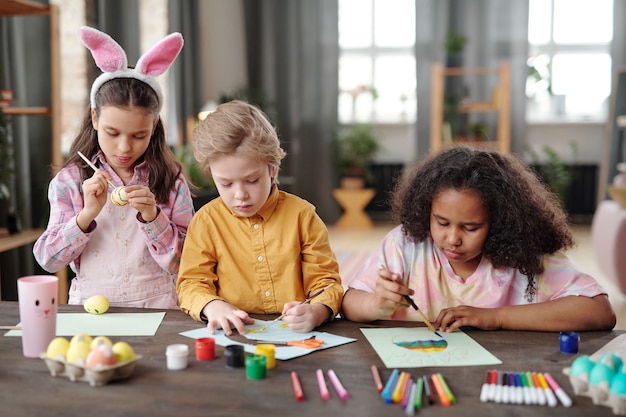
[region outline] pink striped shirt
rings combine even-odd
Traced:
[[[374,293],[378,273],[379,265],[384,265],[388,270],[401,275],[405,284],[416,292],[412,298],[429,319],[434,320],[441,309],[463,305],[486,308],[493,308],[511,305],[530,304],[526,297],[527,277],[514,268],[495,268],[487,258],[483,257],[479,265],[472,275],[464,280],[455,274],[445,255],[436,246],[430,237],[424,241],[416,243],[408,238],[401,230],[401,226],[397,226],[385,236],[377,252],[369,258],[352,279],[345,277],[348,282],[348,287]],[[537,303],[574,295],[592,297],[606,292],[593,277],[577,270],[564,254],[559,253],[552,255],[544,255],[543,260],[544,272],[536,278],[537,288],[533,303]],[[390,319],[422,321],[420,315],[412,309],[398,309]]]
[[[186,182],[182,176],[177,179],[167,204],[158,204],[159,213],[153,221],[145,223],[137,219],[138,212],[130,206],[114,206],[108,198],[105,206],[96,218],[97,227],[89,233],[83,232],[76,223],[76,217],[84,206],[82,183],[77,165],[64,167],[51,181],[48,190],[48,198],[50,202],[50,215],[47,228],[34,245],[33,252],[38,263],[48,272],[55,272],[69,265],[76,274],[70,289],[70,304],[80,304],[91,295],[98,294],[107,296],[112,305],[159,308],[178,308],[175,287],[183,244],[189,223],[194,213],[190,191]],[[147,184],[147,171],[143,163],[135,167],[134,178],[126,185]],[[121,180],[99,154],[95,163],[110,174],[114,184],[122,184]]]

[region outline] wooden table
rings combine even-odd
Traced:
[[[338,188],[333,191],[333,195],[337,201],[345,211],[334,226],[341,228],[370,229],[375,225],[365,211],[366,207],[375,195],[375,190],[370,188],[364,189],[350,189]]]
[[[194,341],[178,334],[183,331],[195,329],[201,325],[179,311],[169,310],[154,337],[111,337],[112,341],[127,340],[142,357],[129,379],[98,387],[51,376],[42,360],[22,357],[21,338],[0,336],[0,405],[7,415],[60,417],[77,416],[238,416],[406,416],[398,404],[387,405],[375,390],[370,369],[371,364],[378,366],[384,383],[393,371],[385,367],[361,331],[360,327],[418,326],[422,323],[392,322],[378,322],[367,325],[341,320],[322,326],[319,330],[359,339],[352,343],[316,352],[288,361],[277,361],[276,368],[269,370],[267,378],[262,380],[246,380],[245,368],[229,369],[225,367],[224,348],[217,345],[215,361],[197,362],[194,355]],[[568,379],[561,370],[570,365],[575,356],[559,353],[558,333],[507,331],[491,332],[465,329],[471,337],[503,361],[502,365],[399,369],[411,372],[414,377],[441,371],[456,396],[458,403],[449,407],[438,405],[426,406],[415,415],[424,416],[533,416],[612,416],[611,408],[593,405],[591,398],[574,396]],[[486,371],[493,368],[505,371],[527,371],[550,372],[574,401],[572,408],[529,405],[510,405],[479,402],[479,395]],[[351,397],[345,401],[340,400],[329,383],[331,397],[327,402],[320,399],[314,371],[334,369]],[[190,347],[189,368],[178,371],[166,370],[165,346],[173,343],[184,343]],[[617,336],[620,332],[589,332],[581,334],[580,354],[591,354]],[[0,302],[0,324],[12,325],[19,322],[18,305],[14,302]],[[289,373],[294,370],[298,372],[306,398],[302,403],[295,400]],[[82,312],[81,306],[61,305],[58,312]],[[112,307],[111,312],[140,312],[145,310]]]

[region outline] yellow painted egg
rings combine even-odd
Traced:
[[[70,343],[66,356],[66,361],[75,364],[84,365],[87,357],[91,350],[90,343],[82,339]]]
[[[118,362],[123,362],[132,360],[136,357],[133,349],[128,343],[123,341],[119,341],[113,345],[112,350],[115,355]]]
[[[91,350],[87,356],[85,362],[85,366],[91,368],[100,368],[110,366],[116,364],[116,358],[114,354],[110,345],[104,344],[99,344],[96,348]]]
[[[87,312],[92,314],[96,314],[96,315],[105,313],[109,309],[110,305],[109,300],[105,296],[99,295],[94,295],[85,300],[84,304],[84,308]]]
[[[70,342],[66,338],[62,337],[55,337],[49,344],[46,351],[46,357],[53,359],[60,360],[65,360],[66,355],[69,348]]]
[[[104,344],[111,346],[114,344],[112,342],[108,337],[104,336],[98,336],[94,338],[90,344],[90,346],[92,350],[98,347],[99,345]]]
[[[73,344],[80,342],[84,342],[88,344],[89,345],[92,343],[93,339],[90,335],[83,333],[78,333],[71,338],[70,342],[70,346]]]

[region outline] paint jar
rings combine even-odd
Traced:
[[[167,346],[166,350],[167,368],[171,370],[179,370],[187,368],[189,350],[188,346],[184,344],[173,344]]]
[[[255,355],[248,355],[245,360],[246,368],[246,379],[258,380],[266,378],[267,371],[266,356],[254,354]]]
[[[578,353],[578,349],[580,338],[579,333],[575,332],[561,332],[559,337],[560,343],[560,352],[568,354],[574,354]]]
[[[215,339],[211,338],[198,338],[195,343],[196,357],[197,361],[207,361],[215,359]]]
[[[266,365],[267,369],[275,368],[276,364],[275,359],[275,344],[258,344],[256,346],[255,353],[258,355],[262,355],[266,357]]]
[[[244,366],[244,347],[240,345],[228,345],[225,349],[226,362],[226,366],[230,368],[238,368]]]

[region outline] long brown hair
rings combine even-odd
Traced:
[[[157,203],[164,204],[169,200],[169,192],[174,189],[176,179],[181,175],[182,167],[167,143],[163,122],[159,116],[155,129],[145,153],[137,160],[137,164],[146,161],[148,173],[148,186],[155,195]],[[157,94],[149,85],[136,79],[126,78],[115,78],[103,84],[96,94],[95,99],[96,109],[96,117],[100,116],[101,109],[105,106],[113,106],[121,108],[152,112],[156,118],[159,106]],[[91,117],[91,109],[88,109],[83,119],[81,128],[71,146],[70,153],[64,165],[79,164],[82,181],[93,176],[93,171],[80,157],[77,152],[81,152],[90,159],[100,150],[96,131],[93,127]]]

